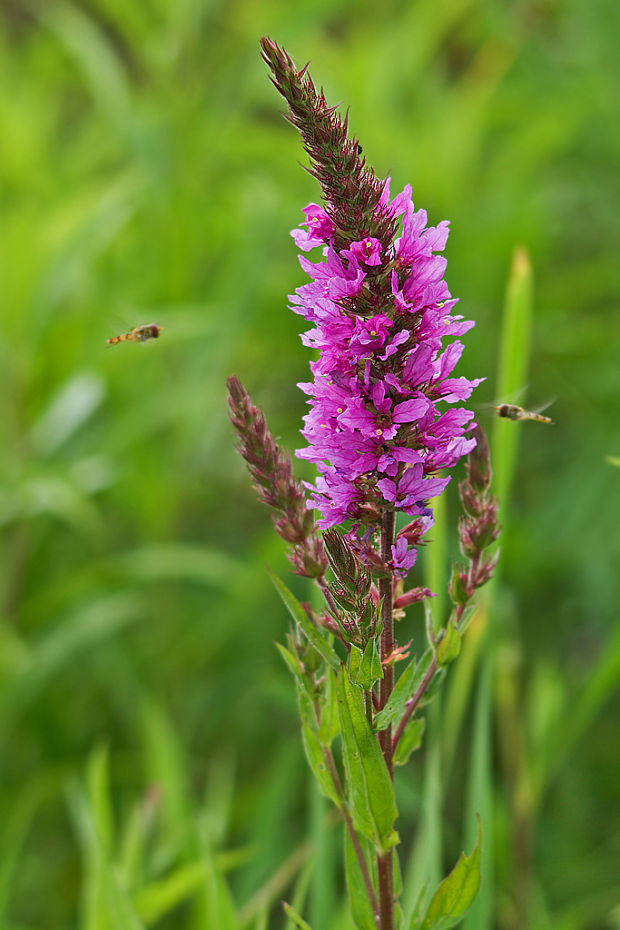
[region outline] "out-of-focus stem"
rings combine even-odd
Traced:
[[[437,659],[435,655],[432,660],[416,691],[405,705],[406,709],[393,737],[392,741],[392,752],[395,752],[399,740],[408,722],[426,691],[437,669]],[[455,625],[458,628],[464,612],[466,605],[462,604],[456,607]]]
[[[394,685],[394,670],[392,661],[388,661],[392,655],[394,646],[393,607],[393,579],[391,571],[385,578],[380,578],[379,591],[382,602],[381,608],[382,628],[380,643],[380,653],[383,666],[383,677],[379,684],[379,699],[378,706],[381,710],[390,698]],[[380,930],[394,930],[393,850],[389,850],[385,855],[377,857],[380,921]],[[394,540],[395,517],[394,512],[384,509],[381,528],[380,556],[383,562],[388,563],[392,556],[391,548]],[[392,735],[391,726],[379,732],[379,740],[386,766],[393,779],[393,760]]]
[[[333,756],[329,749],[324,749],[323,753],[325,761],[333,782],[342,800],[340,810],[353,845],[375,919],[379,916],[379,907],[362,848],[346,801],[344,792]]]

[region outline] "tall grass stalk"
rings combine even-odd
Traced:
[[[471,838],[471,817],[478,811],[487,827],[486,840],[483,850],[483,881],[480,893],[464,923],[464,930],[491,930],[494,918],[493,838],[494,796],[491,744],[493,717],[493,684],[495,669],[496,624],[497,620],[496,602],[498,578],[497,573],[488,587],[477,620],[483,630],[476,689],[473,734],[471,746],[465,825],[465,835]],[[532,276],[530,261],[526,250],[520,247],[514,253],[506,290],[502,320],[496,388],[497,403],[510,398],[524,387],[528,369],[533,309]],[[520,432],[519,424],[498,419],[494,425],[491,443],[494,478],[493,486],[498,497],[502,532],[506,535],[509,496],[516,468]]]
[[[403,878],[404,887],[403,900],[405,914],[410,915],[417,899],[427,882],[434,888],[440,880],[443,858],[443,822],[442,811],[444,796],[443,748],[444,734],[443,694],[439,693],[429,708],[426,719],[422,790],[416,827],[416,837]],[[427,605],[435,632],[439,631],[445,621],[448,568],[448,507],[447,498],[445,494],[436,501],[434,512],[435,516],[432,545],[425,550],[423,560],[423,583],[436,595]],[[453,669],[453,675],[458,667],[458,663]]]

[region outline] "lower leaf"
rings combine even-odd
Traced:
[[[423,920],[413,919],[409,930],[448,930],[456,925],[462,920],[475,898],[480,888],[481,874],[480,866],[482,847],[482,830],[480,818],[477,814],[478,825],[476,843],[469,857],[462,853],[454,869],[441,883],[433,895]]]

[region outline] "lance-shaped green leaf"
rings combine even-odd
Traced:
[[[302,723],[307,724],[310,728],[316,732],[318,727],[318,723],[315,702],[307,686],[307,682],[303,679],[297,679],[295,683],[297,692],[299,713]]]
[[[321,698],[320,723],[318,734],[319,739],[324,747],[329,747],[339,732],[339,719],[337,697],[336,676],[333,670],[328,667],[325,673],[325,679],[322,700]]]
[[[292,617],[301,629],[308,640],[325,660],[336,670],[339,666],[339,661],[326,639],[308,617],[300,604],[282,581],[269,571],[271,578],[280,596]]]
[[[372,637],[366,645],[356,680],[363,690],[369,691],[376,681],[383,678],[383,668],[381,662],[376,639]]]
[[[405,728],[399,739],[394,756],[394,764],[398,766],[406,764],[412,752],[416,750],[420,747],[425,727],[425,719],[412,716]]]
[[[451,578],[449,584],[449,592],[453,603],[463,605],[467,603],[470,597],[465,584],[466,574],[457,563],[453,563]]]
[[[361,649],[354,645],[352,645],[349,651],[348,664],[348,673],[351,680],[356,682],[360,670],[363,656]]]
[[[356,827],[373,842],[379,853],[383,855],[399,841],[398,835],[392,827],[397,815],[393,786],[377,739],[365,714],[362,694],[359,688],[352,684],[343,665],[338,676],[338,698],[343,755],[351,809]]]
[[[292,921],[294,925],[299,930],[312,930],[311,926],[305,921],[291,905],[286,902],[282,902],[284,910],[287,915]]]
[[[337,807],[342,808],[344,799],[340,796],[326,762],[323,748],[316,732],[305,722],[302,726],[302,736],[305,753],[311,769],[323,794],[335,803]]]
[[[409,930],[418,930],[422,922],[426,909],[425,905],[428,898],[428,894],[430,885],[430,879],[427,879],[423,886],[421,887],[412,910],[409,926]]]
[[[482,847],[482,830],[480,818],[476,817],[478,821],[476,845],[469,857],[462,853],[454,869],[441,883],[434,894],[422,922],[412,922],[410,930],[448,930],[456,925],[462,920],[475,898],[480,888],[481,874],[480,866]]]
[[[344,830],[345,848],[345,870],[349,904],[353,920],[357,930],[377,930],[377,924],[373,912],[368,892],[357,855],[350,836],[348,830]],[[374,874],[365,850],[366,842],[364,838],[360,839],[369,877]]]
[[[401,718],[407,702],[413,695],[421,682],[433,659],[433,649],[428,649],[417,662],[414,658],[400,676],[388,701],[385,706],[375,717],[375,727],[380,730],[386,729],[390,724]]]
[[[303,680],[305,674],[305,670],[303,664],[297,655],[293,652],[285,647],[281,644],[276,642],[276,647],[279,651],[287,666],[295,678],[299,680]]]
[[[440,668],[446,666],[456,659],[460,651],[462,634],[456,625],[456,614],[453,612],[445,629],[444,634],[436,648],[436,653],[437,663]]]

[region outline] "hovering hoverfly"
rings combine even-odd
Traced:
[[[160,337],[159,336],[163,328],[155,324],[144,324],[134,328],[129,332],[107,339],[106,343],[112,345],[125,341],[138,342],[143,342]]]
[[[554,421],[550,418],[542,415],[540,411],[529,411],[517,405],[513,404],[504,403],[499,405],[492,405],[498,417],[519,421],[531,420],[542,423],[553,424]],[[540,409],[547,409],[548,403]]]

